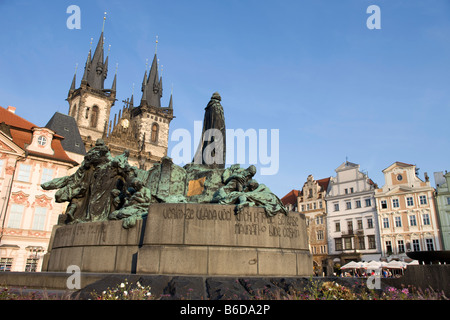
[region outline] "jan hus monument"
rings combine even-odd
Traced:
[[[129,150],[113,157],[109,148],[101,138],[97,139],[94,146],[89,150],[77,171],[72,175],[52,180],[41,185],[44,190],[56,189],[55,201],[68,203],[66,212],[60,216],[58,224],[54,228],[43,271],[65,271],[69,265],[78,265],[82,272],[134,273],[150,274],[273,276],[303,276],[312,274],[312,258],[309,252],[305,218],[293,212],[288,212],[278,197],[265,185],[255,180],[256,166],[244,168],[237,163],[226,168],[225,116],[220,94],[215,91],[205,109],[202,136],[192,162],[182,167],[173,163],[171,158],[165,156],[148,170],[130,165],[128,161]]]

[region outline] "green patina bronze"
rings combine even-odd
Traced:
[[[271,192],[269,188],[253,179],[256,172],[256,167],[241,168],[239,164],[235,164],[226,169],[223,165],[207,164],[195,161],[182,167],[173,163],[171,158],[163,157],[160,163],[155,164],[150,170],[145,170],[129,165],[127,151],[117,157],[112,157],[108,148],[100,138],[94,147],[86,155],[83,162],[75,173],[69,176],[54,179],[41,185],[44,190],[57,190],[55,196],[56,202],[69,202],[63,223],[70,224],[85,222],[112,220],[122,220],[124,229],[134,227],[137,220],[147,215],[149,207],[153,203],[201,203],[234,204],[236,215],[245,207],[250,206],[263,207],[267,216],[273,216],[279,213],[287,214],[287,210],[277,196]],[[205,119],[203,129],[203,135],[209,128],[225,130],[225,123],[218,93],[214,94],[205,111]],[[208,140],[203,137],[199,145],[199,151],[209,146],[203,142]],[[224,145],[220,151],[225,151]],[[225,158],[225,152],[221,161]]]

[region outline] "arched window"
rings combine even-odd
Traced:
[[[99,110],[98,106],[93,106],[91,113],[90,126],[94,128],[98,127],[97,126],[98,120]]]
[[[72,108],[71,116],[75,118],[76,116],[77,106],[75,103]]]
[[[155,123],[153,123],[151,130],[151,142],[156,143],[158,139],[158,133],[159,129],[157,124]]]

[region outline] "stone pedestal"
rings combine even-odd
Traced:
[[[84,272],[127,273],[181,275],[230,276],[306,276],[312,274],[312,258],[309,252],[305,219],[292,211],[288,216],[281,214],[268,218],[262,208],[247,208],[238,215],[234,215],[234,207],[214,204],[152,204],[147,219],[139,221],[133,229],[122,229],[122,221],[110,221],[87,223],[65,226],[56,226],[52,237],[47,265],[44,271],[65,271],[69,265],[77,265]]]

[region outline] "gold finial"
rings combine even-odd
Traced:
[[[155,51],[155,55],[157,52],[158,38],[158,35],[156,35],[156,40]]]
[[[90,49],[91,51],[92,47],[93,38],[91,38],[90,45]]]
[[[104,29],[106,17],[107,12],[104,12],[103,22],[102,31],[103,33],[104,31]]]
[[[110,52],[111,46],[110,44],[108,48],[107,57],[108,57]]]

